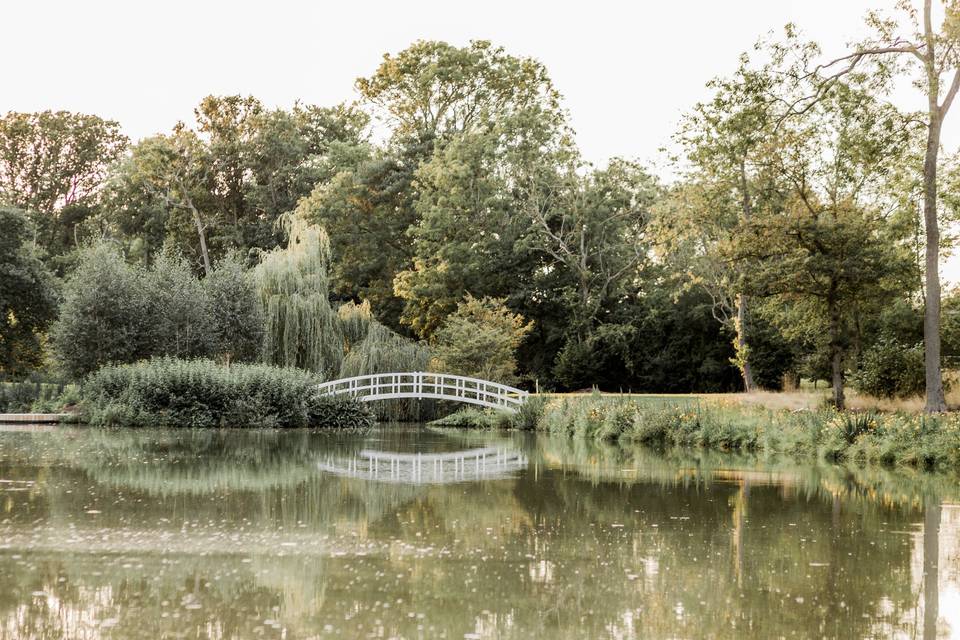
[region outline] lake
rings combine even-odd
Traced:
[[[518,433],[467,432],[385,426],[365,435],[261,430],[183,431],[52,428],[0,430],[0,638],[552,638],[941,638],[960,633],[960,499],[956,478],[877,468],[861,469],[691,451],[660,452]]]

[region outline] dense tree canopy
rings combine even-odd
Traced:
[[[57,306],[53,277],[38,258],[31,244],[33,229],[25,213],[17,209],[0,207],[0,315],[0,373],[6,376],[19,376],[41,365],[43,361],[43,334],[47,326],[55,316]]]
[[[709,98],[691,107],[674,136],[672,180],[660,180],[650,168],[620,157],[592,166],[580,154],[559,92],[542,63],[480,40],[461,46],[424,40],[391,54],[356,83],[356,104],[269,107],[251,95],[206,96],[190,121],[128,145],[117,123],[70,113],[9,114],[0,121],[0,200],[27,211],[3,210],[5,258],[18,277],[3,282],[6,305],[4,371],[40,366],[55,289],[40,260],[69,282],[51,342],[66,372],[78,376],[104,362],[123,362],[149,355],[205,355],[227,361],[258,359],[322,372],[375,372],[407,360],[544,388],[672,391],[776,388],[801,376],[831,379],[839,406],[846,378],[868,379],[861,369],[916,356],[915,346],[929,336],[930,277],[921,278],[920,254],[932,228],[918,214],[926,182],[923,118],[897,111],[885,97],[898,66],[882,62],[877,44],[895,32],[894,24],[875,19],[879,39],[857,57],[817,67],[820,51],[788,27],[784,41],[762,43],[734,64],[734,73],[708,83]],[[954,163],[947,157],[940,175],[938,213],[956,209]],[[954,297],[947,297],[943,335],[946,355],[960,354]],[[936,58],[934,68],[953,69],[949,60]]]

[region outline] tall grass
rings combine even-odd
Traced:
[[[594,394],[570,399],[554,398],[547,404],[536,428],[553,434],[631,443],[787,454],[808,457],[818,456],[826,459],[908,465],[927,469],[960,467],[960,415],[929,416],[894,413],[838,411],[829,408],[803,411],[774,410],[722,401],[702,401],[684,406],[644,402],[634,398]]]

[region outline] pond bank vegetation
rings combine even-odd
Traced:
[[[133,364],[103,367],[86,379],[82,387],[84,421],[96,426],[206,427],[290,427],[367,428],[373,424],[373,415],[366,406],[350,398],[319,396],[314,387],[321,381],[314,375],[302,370],[261,365],[222,365],[206,360],[180,360],[169,358],[157,358]]]
[[[707,398],[692,396],[637,396],[593,394],[531,398],[522,418],[503,413],[467,409],[435,422],[436,426],[494,428],[525,428],[568,437],[609,442],[781,455],[799,458],[820,458],[828,461],[908,466],[923,469],[948,469],[960,467],[960,416],[953,414],[928,415],[870,410],[838,411],[832,407],[795,409],[771,408],[727,398]]]

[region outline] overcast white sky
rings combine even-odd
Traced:
[[[296,99],[325,106],[354,98],[353,80],[373,72],[384,52],[397,52],[416,39],[441,39],[459,45],[473,39],[489,39],[515,54],[535,57],[544,63],[565,99],[583,153],[598,164],[615,155],[663,164],[658,149],[667,144],[681,114],[705,95],[704,82],[735,70],[738,55],[762,35],[793,21],[832,54],[864,34],[863,15],[871,8],[891,8],[895,0],[583,0],[579,2],[511,0],[456,0],[337,2],[169,0],[151,3],[132,0],[12,0],[3,7],[5,27],[0,46],[5,64],[0,89],[0,112],[60,109],[96,114],[119,121],[132,139],[169,129],[179,120],[191,120],[193,107],[207,94],[252,94],[271,106],[289,106]],[[943,139],[949,152],[957,148],[960,115],[947,119]],[[896,98],[903,108],[922,109],[922,96],[907,86]],[[951,280],[960,281],[960,261],[951,261],[947,269]]]

